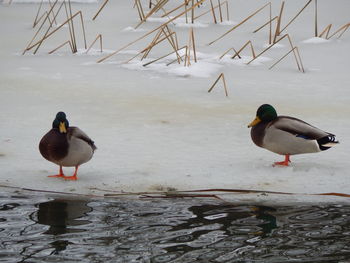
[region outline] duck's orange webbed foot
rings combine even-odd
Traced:
[[[62,178],[66,177],[65,176],[63,172],[62,166],[60,166],[59,173],[60,174],[54,175],[49,175],[48,177]]]
[[[64,179],[67,180],[71,180],[76,181],[77,180],[77,176],[78,166],[75,167],[75,171],[73,175],[74,176],[64,176]]]
[[[289,166],[290,161],[291,163],[290,159],[290,155],[285,155],[285,160],[281,162],[276,162],[272,165],[275,167],[276,166]]]
[[[64,176],[63,178],[66,180],[73,180],[73,181],[77,180],[77,176],[75,175],[71,176]]]

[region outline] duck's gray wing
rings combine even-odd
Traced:
[[[292,134],[298,137],[299,137],[310,140],[317,140],[329,135],[334,136],[333,134],[324,131],[305,122],[299,119],[293,117],[285,116],[280,116],[270,124],[274,126],[274,127],[281,130]]]
[[[69,127],[69,135],[72,136],[73,136],[84,141],[90,145],[94,152],[97,148],[95,145],[93,140],[83,131],[80,128],[76,127]]]

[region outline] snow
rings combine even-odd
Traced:
[[[314,37],[312,38],[307,39],[303,41],[302,42],[302,43],[313,44],[317,44],[328,43],[332,41],[330,40],[328,40],[324,38],[318,37]]]
[[[1,36],[0,63],[0,185],[42,190],[101,195],[107,192],[98,189],[122,192],[164,191],[168,189],[186,190],[220,188],[291,192],[299,195],[253,194],[244,195],[219,193],[226,200],[273,202],[322,202],[348,202],[348,198],[304,195],[325,192],[350,193],[350,185],[348,164],[349,156],[350,113],[349,100],[350,33],[346,32],[340,39],[325,40],[313,37],[313,10],[310,6],[286,30],[300,51],[305,73],[298,72],[292,53],[272,69],[267,69],[291,49],[287,40],[282,40],[278,48],[272,48],[249,65],[252,55],[248,47],[241,53],[242,59],[231,59],[232,52],[219,59],[226,50],[233,47],[237,50],[250,39],[259,54],[268,40],[268,28],[263,29],[257,33],[251,33],[267,21],[267,12],[258,15],[212,45],[207,44],[238,24],[233,22],[214,24],[210,14],[203,16],[194,25],[198,63],[191,60],[190,68],[176,63],[166,66],[175,56],[170,56],[144,67],[146,63],[172,51],[171,47],[165,42],[154,48],[147,59],[141,60],[140,56],[127,63],[129,59],[150,44],[154,35],[148,36],[111,57],[103,63],[96,63],[99,59],[130,43],[161,24],[163,20],[156,14],[136,30],[132,30],[139,22],[137,12],[129,1],[109,1],[96,20],[92,19],[102,2],[86,4],[73,2],[72,8],[83,12],[89,46],[99,33],[103,35],[103,54],[99,50],[98,40],[87,55],[82,40],[78,38],[78,54],[72,54],[67,45],[51,55],[47,53],[68,39],[68,28],[62,28],[62,32],[45,41],[35,56],[31,52],[21,55],[36,31],[32,26],[39,4],[17,5],[15,0],[11,5],[0,5]],[[321,153],[292,156],[292,165],[286,168],[272,167],[272,163],[284,158],[253,145],[247,125],[255,116],[256,110],[264,102],[275,106],[279,114],[295,116],[336,135],[341,143],[332,149]],[[94,140],[98,148],[92,160],[79,168],[78,181],[72,182],[46,176],[58,172],[58,167],[42,158],[38,150],[38,144],[41,138],[51,127],[55,114],[61,110],[66,112],[71,125],[79,126]],[[318,0],[319,30],[331,23],[337,28],[349,22],[348,12],[350,5],[349,0]],[[235,0],[230,3],[230,18],[238,23],[262,5],[258,0]],[[282,26],[303,7],[305,1],[286,1]],[[175,21],[168,26],[177,33],[180,46],[188,44],[189,28]],[[210,94],[208,90],[221,73],[224,73],[230,97],[225,96],[221,80]],[[273,0],[273,14],[278,15],[281,1]],[[66,175],[73,173],[72,168],[65,168]],[[326,41],[327,45],[317,44]]]

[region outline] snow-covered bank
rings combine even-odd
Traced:
[[[73,54],[63,48],[51,56],[46,53],[67,40],[63,34],[43,44],[37,55],[20,55],[36,31],[30,27],[39,5],[20,5],[0,6],[1,36],[0,63],[0,184],[28,188],[79,193],[95,193],[94,188],[121,191],[157,191],[170,188],[181,190],[216,188],[249,189],[301,193],[350,192],[348,161],[349,156],[350,112],[349,99],[350,31],[340,39],[333,38],[320,45],[313,39],[312,24],[309,16],[301,16],[287,31],[299,48],[306,73],[299,73],[291,54],[272,70],[267,69],[289,50],[286,41],[279,47],[265,53],[258,63],[246,65],[240,60],[219,57],[229,48],[239,49],[247,40],[252,39],[257,52],[262,51],[266,41],[266,33],[251,33],[266,21],[267,16],[259,16],[215,44],[208,46],[209,42],[231,28],[232,24],[214,25],[210,17],[204,17],[200,22],[208,26],[195,28],[199,61],[188,68],[179,65],[165,66],[167,62],[161,61],[145,68],[139,58],[127,64],[122,64],[150,43],[150,39],[139,42],[101,64],[95,63],[98,59],[143,35],[161,22],[148,21],[137,31],[123,30],[138,23],[137,12],[128,1],[111,1],[96,21],[90,21],[100,4],[80,5],[86,20],[87,39],[90,44],[99,32],[104,36],[104,54],[100,55],[97,48],[92,54]],[[275,168],[270,165],[281,157],[253,145],[247,125],[255,116],[257,107],[263,103],[273,104],[281,115],[293,115],[337,135],[341,143],[329,151],[292,157],[292,166],[287,168]],[[55,114],[61,110],[65,111],[71,124],[78,126],[93,138],[98,148],[92,160],[80,168],[77,183],[46,177],[57,172],[58,168],[41,157],[37,147],[41,137],[50,129]],[[342,0],[335,3],[328,1],[319,1],[319,24],[324,27],[330,23],[339,26],[349,22],[350,1]],[[235,1],[241,8],[241,14],[236,13],[233,3],[231,19],[238,22],[262,5],[257,1]],[[221,72],[225,74],[230,96],[226,97],[221,83],[210,93],[206,92]],[[285,18],[292,18],[303,5],[303,1],[286,1]],[[188,42],[188,28],[172,25],[183,45]],[[149,59],[155,59],[171,51],[164,45],[154,50]],[[247,50],[243,55],[243,62],[252,56]],[[277,13],[281,1],[273,1]],[[306,10],[307,14],[312,15],[311,9]],[[314,198],[321,201],[326,197]],[[67,174],[73,172],[68,167]],[[301,200],[309,199],[302,195]]]

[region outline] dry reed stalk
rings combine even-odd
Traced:
[[[84,23],[82,12],[80,14],[80,18],[81,22],[83,35],[84,41],[84,46],[86,50],[87,48],[87,44],[86,35]],[[102,41],[102,36],[101,38],[101,43]],[[102,44],[101,45],[102,47]]]
[[[166,39],[167,39],[170,44],[173,48],[176,53],[177,49],[177,44],[173,37],[175,35],[176,37],[176,32],[171,31],[167,25],[164,26],[164,27],[160,29],[155,37],[149,46],[140,53],[146,52],[142,58],[143,59],[147,56],[153,47]],[[159,38],[163,35],[162,34],[165,36],[161,39]],[[177,53],[177,57],[179,58],[180,57]],[[179,62],[180,64],[180,59]]]
[[[228,7],[228,3],[229,2],[225,1],[221,3],[221,6],[225,4],[226,4],[227,12],[227,20],[229,20],[229,14]],[[209,10],[195,17],[194,20],[198,19],[198,18],[207,14],[213,11],[210,9]],[[214,5],[214,9],[219,8],[220,5],[216,5],[215,7]]]
[[[350,26],[350,23],[348,23],[348,24],[344,26],[344,30],[338,37],[338,39],[343,35]]]
[[[54,16],[54,12],[53,15],[53,19],[55,24],[57,25],[56,17]],[[52,5],[50,0],[48,1],[49,3],[50,8]]]
[[[35,28],[35,27],[41,20],[45,15],[48,15],[48,13],[46,10],[39,18],[39,14],[43,3],[43,0],[42,0],[40,4],[35,18],[33,24],[33,28]],[[55,19],[55,15],[53,11],[52,13],[53,19],[55,23],[56,25],[57,23],[57,21]],[[50,5],[51,8],[52,6],[51,1],[49,1]],[[51,23],[50,17],[48,17],[48,18]]]
[[[48,53],[48,54],[52,54],[53,53],[62,47],[67,44],[69,44],[70,48],[72,52],[73,53],[74,53],[72,43],[71,45],[71,41],[67,40],[69,41],[67,41],[60,45],[56,48],[52,50],[49,52]]]
[[[270,21],[269,26],[269,44],[273,43],[272,42],[272,6],[270,3],[269,8],[269,17]]]
[[[189,31],[189,38],[188,47],[185,60],[185,66],[189,67],[191,64],[191,49],[193,48],[193,44],[191,38],[191,34]],[[187,60],[187,65],[186,63]]]
[[[222,78],[222,79],[224,86],[225,94],[227,98],[228,96],[228,92],[225,79],[224,74],[225,73],[221,73],[214,83],[208,91],[208,93],[210,93],[221,78]]]
[[[222,54],[219,58],[220,59],[221,59],[228,53],[232,50],[235,52],[235,56],[236,54],[239,58],[240,60],[241,58],[241,57],[234,48],[230,48]]]
[[[209,94],[213,89],[221,77],[223,73],[222,72],[212,85],[208,91]]]
[[[293,48],[289,51],[283,56],[275,63],[271,66],[268,68],[271,69],[281,61],[292,52],[294,52],[292,51],[298,47],[295,47]]]
[[[193,55],[195,63],[197,63],[197,59],[196,52],[194,36],[193,28],[192,27],[189,31],[189,39],[187,47],[189,47],[186,49],[185,64],[183,65],[188,66],[192,65],[191,64],[190,62],[191,56],[191,48],[193,51]]]
[[[160,37],[162,34],[162,30],[159,30],[156,35],[148,46],[144,49],[145,51],[141,53],[144,53],[143,57],[140,59],[142,60],[147,57],[153,47],[158,44],[165,40],[167,38],[163,37],[161,40]]]
[[[161,17],[163,17],[167,16],[172,13],[176,11],[186,5],[187,5],[187,4],[189,0],[185,1],[187,0],[185,0],[184,3],[169,11],[162,15]]]
[[[318,33],[318,13],[317,0],[315,0],[315,37],[317,37]]]
[[[178,60],[176,59],[166,64],[166,66],[168,66],[172,64]],[[184,59],[185,55],[182,55],[181,58],[181,60]],[[187,48],[187,46],[183,47],[186,48]]]
[[[191,12],[191,22],[193,25],[194,21],[194,10],[196,9],[192,9]],[[194,0],[192,0],[192,7],[194,4]]]
[[[347,24],[346,24],[341,27],[326,39],[329,39],[338,33],[342,30],[345,30],[337,37],[340,38],[350,26],[350,23],[349,23]]]
[[[191,30],[191,37],[193,46],[194,60],[196,64],[197,62],[197,57],[196,53],[195,40],[194,31],[192,27]]]
[[[97,12],[92,19],[93,20],[97,19],[96,18],[100,13],[104,7],[105,7],[109,0],[105,0],[105,1],[98,10]]]
[[[256,56],[254,48],[252,43],[250,40],[251,53],[252,51],[253,58],[257,57]]]
[[[318,37],[323,37],[324,34],[326,34],[326,37],[324,38],[328,39],[328,37],[330,30],[332,26],[332,24],[328,24],[330,25],[326,26],[326,28],[322,31]]]
[[[68,23],[69,32],[71,40],[72,48],[73,46],[73,53],[76,53],[77,51],[76,39],[75,36],[74,25],[70,19]],[[66,16],[67,20],[68,19],[72,16],[68,13],[70,13],[67,8],[66,1],[63,1],[65,6]],[[69,4],[70,2],[70,0],[69,0]],[[71,12],[71,9],[70,10]]]
[[[189,48],[186,44],[185,51],[184,59],[185,63],[184,61],[184,66],[188,65],[187,64],[188,58],[188,52]]]
[[[249,61],[247,64],[248,65],[253,61],[259,57],[270,49],[276,44],[281,41],[285,38],[287,38],[288,39],[294,55],[299,71],[300,71],[304,72],[300,65],[299,66],[298,55],[295,50],[290,37],[289,34],[285,34],[279,39],[271,45],[265,49],[257,55],[256,56],[256,57]]]
[[[162,8],[169,0],[160,0],[150,11],[144,18],[144,19],[141,20],[135,27],[135,29],[139,27],[140,25],[146,21],[148,17],[149,17]]]
[[[142,21],[145,17],[145,16],[142,6],[140,2],[140,0],[135,0],[135,4],[137,8],[140,20]]]
[[[298,55],[295,50],[294,48],[293,53],[295,58],[299,71],[305,72],[303,71],[305,70],[303,70],[301,65],[299,64]],[[295,47],[294,46],[290,37],[289,34],[285,34],[287,35],[287,38],[290,44],[291,48]],[[298,50],[297,48],[296,50]]]
[[[99,38],[100,42],[100,49],[101,53],[103,52],[102,45],[102,35],[100,34],[98,34],[96,38],[91,44],[88,49],[87,48],[86,54],[89,52],[92,47],[96,42]]]
[[[168,28],[168,32],[165,31],[163,27],[162,31],[165,36],[170,44],[174,50],[174,51],[176,54],[178,61],[179,65],[180,64],[181,56],[178,54],[176,44],[173,38],[172,37],[175,33],[176,32],[171,32],[168,27],[167,30]],[[169,35],[168,33],[169,31]]]
[[[275,33],[273,41],[273,43],[275,43],[277,38],[280,34],[281,32],[280,28],[282,16],[285,2],[283,1],[281,5],[280,11],[277,22]]]
[[[48,13],[46,10],[35,22],[34,20],[33,27],[34,29],[38,23],[42,20],[45,15],[46,15],[47,17]],[[50,24],[51,22],[51,21],[49,17],[48,18]]]
[[[82,15],[80,10],[79,12],[78,10],[78,12],[74,14],[71,18],[68,19],[58,27],[54,30],[51,32],[44,35],[44,37],[43,37],[38,41],[33,44],[29,47],[28,48],[27,50],[29,50],[36,46],[40,46],[44,40],[45,40],[56,32],[60,29],[72,19],[74,19],[78,14]]]
[[[48,13],[47,11],[47,15],[39,28],[29,43],[26,48],[23,52],[22,54],[23,56],[28,49],[29,51],[29,47],[33,42],[34,40],[41,30],[45,23],[48,19],[50,11],[51,13],[53,9],[58,2],[58,0],[56,0],[54,4],[50,9]],[[56,16],[57,16],[63,5],[63,3],[62,2],[56,14]],[[53,22],[50,21],[50,25],[49,28],[51,28]]]
[[[301,68],[301,70],[304,74],[305,72],[301,58],[299,51],[299,49],[300,48],[296,47],[296,52],[299,59],[300,64]]]
[[[309,0],[303,8],[289,21],[285,27],[281,30],[280,31],[279,33],[281,33],[295,20],[304,10],[313,0]]]
[[[262,10],[267,6],[271,4],[271,2],[270,2],[266,4],[260,8],[243,20],[238,24],[233,27],[225,33],[219,37],[208,44],[209,45],[210,45],[221,39],[228,34],[243,24],[254,16]]]
[[[271,19],[267,22],[257,29],[252,32],[255,33],[256,33],[266,26],[270,24],[271,26],[271,24],[274,20],[278,19],[278,16],[275,16],[275,17]]]
[[[235,55],[230,58],[233,59],[237,56],[241,59],[240,54],[248,45],[250,45],[251,50],[253,58],[256,58],[256,56],[254,48],[252,43],[251,40],[250,40],[246,42],[238,51],[234,50],[235,51]]]
[[[222,79],[224,84],[224,88],[226,97],[228,97],[228,91],[225,79],[224,74],[223,72],[222,74]]]
[[[37,13],[35,19],[33,23],[33,29],[35,27],[38,22],[38,20],[39,15],[43,2],[43,0],[41,0]],[[39,22],[42,17],[43,17],[42,15],[41,18],[39,20]]]
[[[191,64],[190,60],[191,56],[191,49],[192,45],[191,47],[192,43],[191,45],[191,39],[189,38],[188,46],[186,47],[185,58],[184,66],[185,66],[189,67]]]
[[[240,60],[242,58],[238,52],[233,48],[232,48],[235,53],[238,57]]]
[[[211,8],[211,10],[213,18],[215,24],[217,24],[217,21],[214,8],[212,1],[213,0],[210,0]]]
[[[137,54],[135,57],[142,53],[148,52],[147,53],[147,54],[143,56],[141,60],[147,57],[151,49],[156,45],[162,42],[167,39],[165,36],[162,38],[159,37],[161,36],[156,36],[148,46]],[[161,33],[160,31],[159,33]]]
[[[222,23],[223,22],[223,18],[221,6],[220,0],[218,0],[219,12],[220,22]]]
[[[46,10],[40,17],[37,21],[37,24],[43,19],[43,17],[48,15],[48,13]],[[47,18],[50,24],[51,24],[51,20],[49,15],[48,18]],[[36,25],[33,25],[33,29],[34,28]],[[53,20],[52,23],[53,25]]]
[[[261,52],[254,58],[247,63],[248,66],[252,61],[253,61],[259,57],[266,52],[276,44],[287,36],[288,35],[285,35],[283,36],[278,40],[274,43],[265,49]]]
[[[150,31],[133,41],[122,47],[110,54],[97,61],[97,63],[100,63],[107,59],[116,54],[122,50],[128,47],[142,39],[156,31],[168,24],[175,20],[186,12],[190,11],[191,10],[187,10],[183,12],[182,12],[176,16],[166,22],[154,29]],[[201,0],[198,2],[192,7],[190,8],[194,8],[196,7],[205,1],[207,0]]]
[[[47,35],[52,27],[53,21],[50,21],[50,24],[47,30],[44,35],[44,37]],[[41,41],[40,42],[37,47],[33,53],[33,54],[37,54],[36,53],[41,45],[43,40]],[[56,14],[55,17],[57,17],[61,8],[65,2],[62,2],[62,3],[59,10]],[[49,10],[53,10],[54,6],[53,4],[53,7]],[[55,4],[58,1],[56,0]],[[47,13],[50,14],[50,13],[51,12]]]
[[[134,59],[142,53],[143,52],[140,52],[138,53],[132,57],[128,60],[122,63],[122,64],[126,64],[133,60]]]
[[[185,19],[187,25],[188,22],[188,18],[187,11],[185,14]],[[190,0],[186,1],[187,0],[183,0],[186,2],[185,8],[185,12],[187,10],[187,6]]]
[[[227,19],[229,22],[229,11],[228,2],[226,1],[225,0],[226,6]]]
[[[174,54],[174,53],[179,51],[185,48],[187,46],[184,46],[179,49],[175,51],[173,51],[165,55],[158,58],[147,63],[143,64],[144,67],[149,65],[162,59],[172,54]],[[178,60],[176,59],[175,59],[174,62]]]
[[[232,50],[234,49],[232,48],[230,48],[224,52],[219,58],[220,59],[221,59],[228,53]]]
[[[142,60],[147,57],[153,47],[160,43],[166,39],[168,40],[170,44],[173,48],[175,53],[176,53],[178,60],[178,62],[179,64],[181,59],[180,56],[177,52],[177,49],[175,45],[173,45],[171,38],[172,35],[177,34],[174,32],[170,32],[168,36],[164,30],[160,30],[156,37],[153,40],[149,46],[140,52],[138,54],[128,61],[126,62],[129,62],[140,54],[143,53],[145,53],[141,59]],[[162,32],[165,36],[163,38],[159,38],[162,36]]]
[[[177,50],[178,48],[178,41],[176,32],[175,31],[173,35],[172,33],[174,32],[170,30],[167,24],[164,28],[165,28],[168,33],[169,37],[170,36],[173,43]]]

